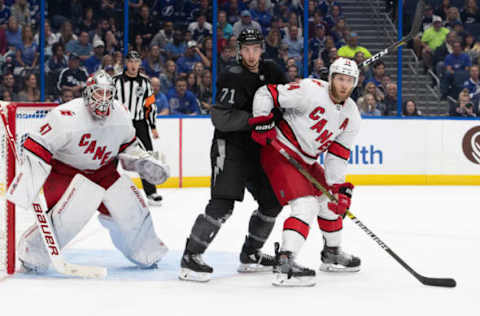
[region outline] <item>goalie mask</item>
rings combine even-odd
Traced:
[[[87,79],[86,86],[83,95],[86,103],[90,111],[95,118],[100,119],[105,119],[105,117],[109,115],[110,111],[110,107],[112,107],[115,93],[115,87],[112,79],[110,75],[103,70],[98,70],[100,71],[95,72],[91,77]]]
[[[329,69],[329,78],[328,76],[329,83],[331,83],[333,78],[333,74],[337,73],[346,75],[350,76],[354,78],[354,84],[353,88],[355,88],[356,87],[358,83],[359,73],[358,67],[355,61],[345,58],[339,57],[341,58],[336,59],[331,65]]]

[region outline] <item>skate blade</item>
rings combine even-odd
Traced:
[[[273,268],[273,266],[266,266],[258,264],[246,264],[242,263],[242,265],[241,263],[237,269],[237,272],[242,273],[251,273],[268,272],[272,272]]]
[[[329,263],[330,264],[323,263],[322,264],[319,269],[320,271],[327,272],[335,272],[339,273],[346,272],[356,272],[360,271],[360,266],[354,267],[346,267],[342,265]]]
[[[189,269],[183,268],[182,267],[180,273],[178,276],[179,279],[184,281],[203,282],[208,282],[210,279],[211,273],[203,272],[196,272]]]
[[[315,285],[316,284],[316,280],[315,276],[292,277],[289,279],[287,274],[277,273],[275,273],[274,276],[272,283],[274,286],[281,287],[311,287]]]

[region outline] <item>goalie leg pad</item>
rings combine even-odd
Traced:
[[[128,176],[122,175],[106,192],[103,202],[111,216],[100,214],[99,219],[102,225],[108,229],[113,243],[130,261],[143,268],[155,267],[157,263],[164,257],[168,250],[165,244],[160,240],[155,231],[146,200],[140,192],[132,182]]]
[[[61,249],[72,240],[88,222],[101,202],[104,194],[105,190],[82,175],[77,173],[72,180],[62,196],[49,213],[57,241]],[[22,236],[19,242],[19,258],[27,269],[42,273],[48,269],[49,261],[49,256],[43,244],[42,237],[36,225],[32,225]]]
[[[329,209],[328,204],[329,201],[327,197],[322,195],[323,196],[317,197],[320,207],[318,213],[318,217],[317,219],[319,227],[322,232],[323,236],[325,240],[325,244],[330,247],[337,247],[341,245],[342,240],[343,218]]]
[[[316,197],[312,196],[306,196],[290,201],[289,203],[291,207],[291,216],[285,220],[282,235],[282,244],[281,251],[291,251],[296,257],[308,236],[310,226],[315,216],[318,212],[319,206]]]

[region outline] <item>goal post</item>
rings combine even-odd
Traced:
[[[9,146],[3,123],[0,123],[0,228],[0,275],[15,273],[16,259],[16,244],[20,236],[26,228],[34,223],[33,213],[29,211],[21,209],[16,209],[14,205],[6,200],[6,192],[9,185],[15,176],[16,170],[16,166],[15,157]],[[43,123],[48,112],[58,104],[52,103],[34,103],[4,102],[0,101],[0,108],[6,117],[8,126],[15,138],[19,150],[18,155],[22,156],[22,144],[31,132],[39,129]]]

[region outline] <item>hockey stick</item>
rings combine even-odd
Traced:
[[[404,37],[400,40],[392,44],[385,49],[377,53],[368,59],[362,62],[359,66],[360,69],[371,64],[388,54],[389,54],[399,47],[408,43],[412,39],[419,33],[423,16],[423,12],[425,7],[425,4],[423,0],[418,2],[415,13],[414,20],[413,20],[410,32]]]
[[[32,208],[37,226],[42,236],[43,241],[53,266],[55,270],[61,274],[85,278],[105,278],[107,274],[106,268],[100,267],[79,265],[66,262],[61,254],[60,247],[54,232],[53,226],[47,213],[47,207],[45,197],[43,192],[39,192],[39,193],[32,203]],[[3,123],[7,138],[8,143],[17,163],[20,161],[17,153],[15,139],[9,128],[3,109],[0,106],[0,116]]]
[[[456,281],[451,278],[430,278],[419,274],[404,261],[389,247],[377,236],[368,228],[355,216],[347,209],[346,215],[366,233],[383,249],[418,280],[424,285],[444,287],[456,287]],[[285,158],[304,176],[318,189],[332,201],[337,202],[337,198],[326,189],[306,170],[303,167],[296,159],[291,156],[280,146],[276,140],[269,142],[274,148],[277,151]]]

